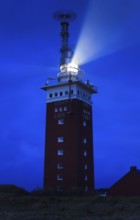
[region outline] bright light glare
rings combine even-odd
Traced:
[[[60,66],[60,69],[61,73],[70,72],[75,73],[73,74],[78,74],[79,69],[77,64],[73,63],[67,63],[69,64],[64,64]]]
[[[75,51],[74,56],[72,62],[76,62],[77,58],[79,59],[78,64],[83,64],[90,61],[106,55],[139,42],[140,42],[140,31],[138,35],[137,26],[132,26],[130,21],[140,17],[138,7],[137,3],[140,6],[140,2],[136,3],[129,1],[127,3],[127,10],[123,11],[126,6],[123,1],[115,1],[111,2],[110,0],[102,1],[102,5],[100,1],[93,1],[91,0],[83,26]],[[137,13],[137,18],[136,16]]]

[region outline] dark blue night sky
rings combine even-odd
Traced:
[[[109,187],[124,174],[128,171],[131,165],[135,165],[140,169],[140,0],[134,0],[55,0],[51,1],[47,0],[0,0],[0,88],[1,98],[0,113],[1,117],[0,130],[0,184],[7,183],[12,183],[30,190],[42,187],[43,179],[44,148],[45,136],[45,125],[46,95],[44,91],[39,88],[46,83],[48,76],[56,76],[59,71],[60,27],[59,22],[52,19],[52,13],[58,10],[68,9],[77,13],[77,19],[70,24],[70,44],[75,49],[75,53],[78,57],[81,63],[81,67],[85,72],[85,79],[89,79],[98,87],[99,93],[93,97],[93,117],[94,139],[95,177],[95,182],[96,188],[103,187]]]

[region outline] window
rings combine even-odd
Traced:
[[[57,180],[63,180],[63,175],[62,174],[58,174],[57,176]]]
[[[86,158],[87,155],[87,151],[85,150],[83,154]]]
[[[86,144],[87,143],[87,139],[85,138],[83,138],[83,143]]]
[[[64,124],[64,119],[59,119],[58,122],[59,126],[60,125]]]
[[[53,95],[52,94],[51,92],[49,95],[49,96],[51,99]]]
[[[79,94],[79,89],[77,92],[78,96]]]
[[[71,90],[71,94],[73,94],[73,90]]]
[[[67,106],[65,106],[64,109],[64,111],[67,111]]]
[[[62,112],[62,107],[61,108],[60,106],[59,111]]]
[[[63,169],[64,168],[64,164],[62,163],[58,163],[57,165],[57,169]]]
[[[58,112],[58,108],[55,108],[55,112]]]
[[[58,93],[55,93],[55,97],[59,96],[58,95]]]
[[[64,152],[63,151],[62,149],[58,149],[57,154],[58,156],[62,156]]]
[[[88,192],[88,186],[85,186],[85,192]]]
[[[64,95],[63,94],[63,92],[60,92],[60,96]]]
[[[87,164],[84,165],[84,170],[87,170]]]
[[[87,110],[86,113],[88,115],[90,115],[90,111]]]
[[[64,138],[62,137],[58,137],[58,142],[64,142]]]
[[[68,91],[65,91],[65,95],[68,95]]]
[[[87,125],[86,121],[83,121],[83,126],[85,127]]]
[[[84,177],[85,182],[86,181],[88,180],[88,176],[86,174]]]

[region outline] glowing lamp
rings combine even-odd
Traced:
[[[60,67],[60,72],[58,74],[58,79],[60,82],[69,81],[71,79],[73,81],[77,80],[81,80],[81,76],[83,75],[83,71],[81,70],[80,70],[78,65],[74,63],[64,63],[66,64],[62,64]]]
[[[78,74],[79,68],[77,64],[71,63],[66,63],[68,64],[64,64],[60,66],[60,70],[62,74],[63,73],[67,72],[73,74],[71,75],[75,75]]]

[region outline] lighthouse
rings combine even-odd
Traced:
[[[83,73],[78,64],[73,62],[73,52],[69,45],[69,23],[77,17],[73,12],[56,12],[53,17],[60,22],[61,31],[60,34],[61,38],[60,59],[60,69],[58,74],[56,83],[51,84],[47,84],[41,88],[46,91],[46,120],[45,143],[44,177],[44,189],[55,192],[73,192],[77,191],[90,192],[94,191],[94,150],[93,146],[92,109],[92,94],[97,93],[96,87],[93,86],[89,81],[83,82],[82,77]]]

